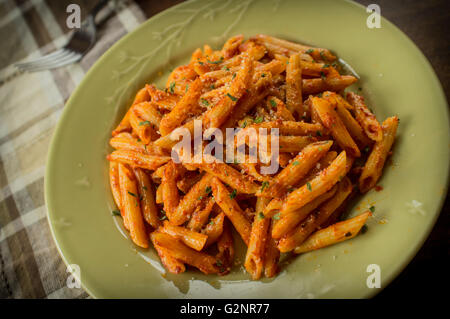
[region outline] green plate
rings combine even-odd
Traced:
[[[382,289],[367,286],[367,265],[378,264],[381,271],[381,288],[389,284],[411,260],[426,239],[438,216],[446,193],[449,161],[449,122],[447,104],[440,84],[425,57],[407,37],[386,19],[381,19],[381,29],[369,29],[366,25],[367,14],[364,7],[348,1],[251,1],[200,0],[183,3],[155,16],[114,45],[91,69],[69,100],[55,132],[49,154],[45,183],[45,190],[49,221],[55,239],[65,263],[80,265],[82,286],[91,296],[99,298],[351,298],[371,297]],[[111,151],[108,145],[110,133],[124,113],[137,90],[145,84],[153,82],[162,85],[173,67],[188,60],[192,51],[206,43],[218,48],[227,37],[241,33],[247,36],[263,33],[331,49],[354,68],[362,79],[357,85],[380,121],[394,114],[401,119],[394,154],[379,183],[385,189],[380,192],[371,191],[348,209],[351,217],[371,205],[377,206],[374,217],[369,220],[367,232],[351,240],[314,252],[302,255],[288,263],[283,263],[281,274],[272,280],[251,281],[238,265],[228,277],[204,276],[192,270],[180,275],[165,275],[153,249],[141,250],[134,246],[120,227],[120,220],[111,214],[114,206],[108,183],[108,166],[105,157]]]

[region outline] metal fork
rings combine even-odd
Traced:
[[[93,46],[96,40],[96,29],[95,18],[98,12],[107,4],[109,0],[100,0],[83,22],[81,28],[74,32],[66,45],[62,48],[46,55],[29,62],[20,63],[14,64],[20,71],[34,72],[57,68],[79,61]]]

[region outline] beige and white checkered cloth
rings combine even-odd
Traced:
[[[114,7],[112,3],[106,10],[114,10],[112,16],[99,28],[99,39],[92,50],[79,63],[55,70],[29,74],[13,75],[12,63],[38,57],[64,45],[70,34],[65,22],[67,17],[66,8],[69,3],[80,3],[82,15],[95,5],[95,1],[25,0],[0,0],[0,202],[0,298],[85,298],[89,296],[81,289],[69,289],[66,285],[68,273],[53,241],[46,217],[46,207],[44,201],[44,175],[48,148],[54,128],[63,110],[66,101],[93,63],[114,43],[121,37],[135,28],[146,19],[141,7],[131,0]]]

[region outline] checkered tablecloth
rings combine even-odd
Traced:
[[[70,33],[66,25],[66,6],[71,3],[79,3],[83,17],[96,1],[24,0],[0,0],[0,186],[0,298],[85,298],[89,295],[81,289],[67,287],[66,282],[69,275],[53,241],[46,216],[47,212],[44,200],[44,175],[48,150],[54,128],[70,95],[96,60],[113,44],[120,38],[135,28],[146,19],[141,7],[132,1],[122,2],[111,2],[105,11],[112,12],[99,30],[99,38],[93,49],[86,55],[80,63],[54,70],[28,74],[17,74],[12,63],[38,57],[64,45]]]

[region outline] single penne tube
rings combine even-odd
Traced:
[[[163,117],[160,123],[159,128],[162,136],[167,135],[182,124],[182,122],[188,118],[190,114],[194,114],[200,110],[198,105],[198,101],[200,97],[203,85],[202,81],[198,78],[190,85],[187,92],[176,105],[174,109]]]
[[[344,201],[348,197],[352,191],[352,185],[349,179],[346,176],[339,184],[335,195],[323,204],[314,212],[309,215],[304,222],[303,222],[290,232],[279,240],[278,245],[280,252],[289,252],[298,246],[313,232],[328,219],[331,215]]]
[[[205,234],[199,233],[188,229],[184,227],[177,226],[170,224],[170,222],[166,220],[163,225],[159,230],[160,231],[178,239],[188,246],[200,252],[204,247],[209,237]]]
[[[271,36],[260,34],[253,38],[264,43],[269,43],[279,45],[279,46],[295,52],[299,52],[306,53],[312,56],[315,60],[319,60],[334,61],[336,58],[328,49],[313,47],[281,39]]]
[[[295,211],[285,214],[280,214],[279,219],[272,227],[272,234],[271,234],[274,239],[278,239],[282,237],[286,234],[293,229],[303,220],[315,209],[320,205],[333,196],[336,193],[337,187],[336,184],[332,189],[325,193],[319,196],[312,201]]]
[[[299,152],[308,145],[317,141],[317,139],[313,137],[309,136],[278,136],[278,142],[279,152],[299,153]],[[271,138],[267,138],[267,143],[260,148],[258,151],[263,152],[269,156],[270,152],[267,151],[271,149]],[[250,142],[249,139],[244,139],[247,144]],[[259,133],[257,133],[258,140],[260,136]],[[237,145],[243,144],[238,142]]]
[[[156,231],[151,234],[152,240],[155,244],[168,251],[169,251],[171,256],[181,262],[188,264],[197,268],[201,271],[206,274],[218,273],[219,269],[216,264],[217,260],[214,257],[202,252],[199,252],[187,246],[179,240],[167,234],[157,231]]]
[[[245,214],[239,206],[235,199],[230,196],[230,193],[224,185],[220,182],[218,178],[214,177],[212,180],[212,191],[216,202],[222,210],[230,220],[234,227],[240,235],[242,239],[248,247],[250,236],[251,230],[251,226],[250,222],[246,219]]]
[[[180,98],[180,97],[174,94],[171,94],[161,90],[159,90],[153,85],[146,85],[146,89],[151,98],[151,102],[156,104],[160,109],[167,110],[171,110],[175,107],[178,102]]]
[[[117,127],[113,130],[112,135],[113,136],[114,136],[124,131],[128,131],[131,130],[130,117],[130,116],[132,112],[132,107],[130,107],[127,111],[125,115]],[[139,103],[150,100],[150,96],[147,91],[146,88],[143,88],[138,91],[132,104],[132,106]]]
[[[164,149],[169,150],[171,151],[173,146],[183,137],[179,136],[176,138],[173,137],[173,134],[166,134],[168,135],[162,136],[156,140],[154,142],[155,145]],[[179,127],[183,130],[187,130],[190,134],[192,137],[194,133],[194,120],[191,120]],[[201,115],[198,119],[199,120],[203,119]],[[178,129],[176,129],[172,131],[174,132]]]
[[[222,48],[221,53],[224,58],[225,59],[229,59],[238,53],[239,53],[239,46],[242,44],[244,36],[240,34],[232,37],[228,39],[225,43]]]
[[[162,191],[162,198],[164,205],[164,210],[169,220],[175,225],[180,225],[176,222],[175,213],[177,208],[180,201],[180,197],[176,183],[179,173],[178,172],[178,165],[171,161],[166,165],[165,164],[165,169],[163,174],[161,183]]]
[[[286,106],[289,111],[297,116],[297,118],[301,118],[304,112],[302,102],[302,72],[300,58],[300,54],[292,54],[289,59],[289,63],[286,68]]]
[[[131,110],[140,118],[147,123],[144,124],[150,124],[157,128],[159,128],[160,123],[162,119],[161,113],[158,111],[157,104],[153,102],[151,102],[146,101],[134,105]]]
[[[118,166],[118,162],[111,161],[109,164],[109,177],[111,190],[113,197],[115,203],[121,214],[122,218],[124,217],[124,211],[122,208],[121,192],[120,187],[119,175]]]
[[[245,132],[251,128],[255,129],[258,133],[260,128],[272,129],[273,128],[278,128],[280,136],[285,135],[301,136],[308,135],[312,135],[316,136],[317,132],[322,132],[324,128],[321,124],[316,123],[316,124],[301,122],[276,120],[276,121],[263,122],[258,124],[254,124],[243,129],[238,134],[245,134]]]
[[[282,63],[282,62],[277,60],[273,60],[267,63],[260,63],[259,61],[255,69],[263,77],[265,77],[267,72],[269,72],[274,76],[278,75],[285,71],[286,69],[286,63]]]
[[[381,175],[387,156],[388,156],[394,142],[399,121],[397,115],[386,119],[382,125],[383,136],[382,141],[376,142],[365,164],[359,180],[359,189],[363,194],[375,186]]]
[[[361,155],[360,151],[356,144],[353,140],[344,124],[330,103],[325,99],[316,97],[312,97],[312,106],[319,116],[320,120],[324,127],[326,127],[342,149],[344,149],[348,155],[355,157],[360,157]]]
[[[218,252],[216,256],[218,262],[220,262],[219,266],[220,272],[219,274],[222,275],[229,273],[233,265],[234,255],[235,257],[235,251],[233,238],[229,224],[229,221],[225,218],[223,227],[223,231],[220,237],[217,242],[217,248]]]
[[[154,170],[168,161],[172,158],[169,156],[159,156],[144,154],[138,152],[127,150],[116,150],[107,156],[107,159],[111,161],[115,161],[126,164],[150,170]]]
[[[266,108],[270,110],[275,110],[275,114],[276,118],[285,121],[295,121],[295,119],[293,115],[286,106],[283,101],[274,96],[268,96],[266,100]]]
[[[148,248],[148,236],[145,227],[140,205],[139,195],[136,181],[134,173],[127,167],[119,162],[118,168],[121,191],[122,204],[124,212],[124,224],[127,224],[130,232],[130,236],[133,242],[138,246],[144,248]]]
[[[367,136],[362,128],[356,120],[351,114],[347,106],[345,105],[349,105],[347,101],[339,95],[333,92],[325,92],[323,95],[325,98],[330,99],[335,103],[336,107],[336,111],[342,121],[347,129],[350,135],[357,143],[360,148],[363,148],[368,145],[371,144],[371,140]]]
[[[117,135],[116,136],[111,138],[110,140],[110,144],[114,149],[118,149],[129,150],[142,153],[147,153],[146,150],[146,145],[143,143],[138,141],[132,137],[128,137]]]
[[[352,92],[347,92],[347,99],[355,108],[355,117],[358,122],[361,126],[369,138],[375,141],[379,141],[383,138],[383,134],[380,123],[377,120],[374,114],[369,110],[364,101],[363,97]]]
[[[199,200],[203,200],[204,198],[208,197],[212,190],[211,187],[211,183],[212,175],[204,174],[200,181],[195,184],[184,197],[182,197],[173,214],[170,220],[172,224],[176,225],[180,225],[184,223],[190,219],[197,206],[198,206]]]
[[[160,246],[153,243],[155,250],[156,250],[165,269],[171,273],[175,274],[179,274],[185,272],[186,269],[184,263],[181,262],[172,256],[169,250],[165,249]],[[153,238],[151,234],[150,236],[151,240]]]
[[[324,74],[328,74],[329,72],[329,68],[327,68],[325,63],[321,63],[309,61],[301,60],[300,62],[302,70],[302,75],[304,75],[312,77],[320,77],[322,73]],[[289,64],[289,59],[287,56],[275,54],[275,59],[279,60],[281,63],[286,65]]]
[[[291,187],[297,184],[316,164],[329,150],[333,143],[332,140],[310,144],[303,148],[301,152],[291,161],[289,165],[278,173],[264,190],[257,193],[260,196],[273,198],[276,197],[280,197]]]
[[[325,79],[321,78],[305,79],[302,80],[302,86],[303,92],[302,90],[303,95],[307,95],[320,93],[326,91],[333,91],[337,92],[342,90],[349,86],[357,81],[356,77],[349,75],[344,75],[337,77],[326,77]]]
[[[307,175],[294,185],[294,187],[297,187],[306,184],[306,183],[314,178],[319,175],[319,174],[324,168],[328,167],[337,156],[337,152],[333,151],[329,151],[316,163],[315,167],[308,172]]]
[[[366,212],[350,219],[331,225],[326,228],[318,230],[305,240],[302,244],[295,248],[294,252],[297,254],[303,253],[322,248],[347,240],[352,238],[356,236],[359,232],[365,223],[368,217],[372,215],[370,211],[366,211]]]
[[[271,222],[271,218],[265,218],[263,214],[264,207],[269,203],[270,199],[261,197],[257,199],[255,210],[256,214],[253,221],[250,236],[250,238],[246,255],[244,265],[247,271],[251,276],[253,280],[257,280],[262,276],[264,265],[264,259],[267,240],[269,239],[268,230]]]
[[[280,254],[275,241],[271,236],[268,236],[268,238],[266,242],[266,246],[264,260],[264,273],[265,277],[270,278],[274,277],[278,272],[279,270],[278,261],[279,263]],[[268,233],[271,234],[272,230],[270,226]],[[273,222],[272,225],[273,227]]]
[[[138,184],[138,188],[141,201],[141,207],[143,215],[145,221],[155,229],[159,228],[160,222],[158,215],[158,210],[156,206],[154,191],[154,187],[152,181],[144,170],[140,168],[135,168],[134,171]]]
[[[220,213],[209,222],[204,229],[203,233],[207,236],[207,241],[205,245],[205,248],[210,246],[218,240],[223,232],[224,222],[225,218],[225,214],[224,213]]]
[[[211,197],[207,197],[205,200],[206,204],[202,205],[198,205],[195,209],[186,227],[197,232],[201,230],[202,228],[207,222],[213,207],[215,203],[214,199]]]
[[[256,183],[254,183],[250,177],[242,174],[238,171],[226,163],[213,161],[215,162],[209,163],[204,162],[202,163],[192,163],[191,165],[195,167],[199,168],[212,175],[215,176],[238,192],[246,194],[253,194],[258,191],[259,187]]]
[[[236,76],[232,80],[229,87],[219,102],[206,112],[203,118],[203,125],[207,128],[219,128],[227,119],[235,107],[237,102],[244,94],[249,82],[251,79],[253,71],[252,69],[253,65],[253,61],[249,58],[244,58],[242,62],[240,70],[235,74]]]
[[[302,207],[317,197],[323,194],[332,188],[338,181],[344,177],[346,166],[346,154],[343,150],[336,159],[316,177],[302,186],[298,188],[289,194],[284,202],[281,210],[281,214],[286,214],[294,211]]]
[[[147,121],[145,121],[137,116],[133,111],[130,115],[130,124],[132,128],[132,130],[144,144],[148,144],[153,140],[158,138],[158,134],[156,132],[156,128],[154,125]]]

